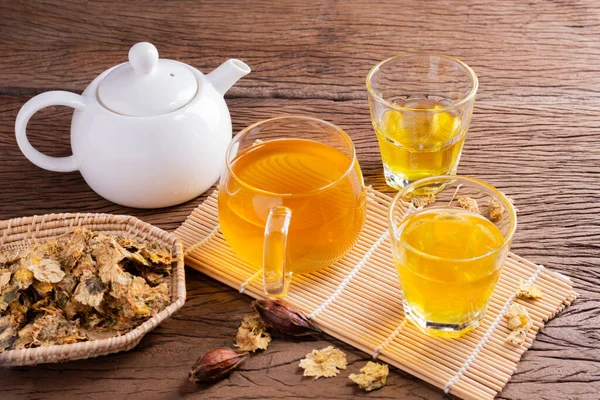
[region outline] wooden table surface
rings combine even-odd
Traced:
[[[80,93],[101,71],[126,60],[129,47],[140,40],[155,43],[162,57],[184,61],[207,73],[232,56],[246,61],[254,70],[226,94],[235,132],[252,123],[274,115],[299,114],[316,116],[337,123],[353,137],[367,184],[392,194],[384,182],[377,144],[370,121],[364,82],[370,67],[380,60],[402,52],[437,52],[453,55],[470,64],[479,76],[480,90],[458,173],[482,178],[514,197],[519,210],[519,230],[513,244],[514,252],[572,277],[581,298],[543,329],[499,399],[597,399],[600,395],[600,216],[600,4],[593,0],[520,1],[363,1],[192,1],[92,1],[1,1],[0,12],[0,219],[56,212],[104,212],[134,215],[167,230],[175,229],[204,197],[168,209],[138,210],[115,205],[97,196],[77,173],[53,173],[36,168],[19,152],[14,135],[14,118],[24,102],[37,93],[58,89]],[[230,345],[242,316],[250,311],[249,298],[194,271],[187,270],[188,300],[183,308],[128,352],[90,360],[0,371],[0,397],[29,399],[98,398],[349,398],[357,395],[373,398],[442,399],[442,391],[394,369],[385,388],[365,395],[349,383],[347,370],[336,378],[314,380],[303,378],[297,362],[312,349],[334,344],[348,354],[351,371],[357,369],[370,357],[330,337],[317,341],[275,340],[266,353],[252,357],[228,379],[207,388],[198,388],[187,382],[187,371],[201,353],[216,346]],[[70,109],[59,107],[37,113],[28,127],[29,136],[36,147],[49,155],[68,155]]]

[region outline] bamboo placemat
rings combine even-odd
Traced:
[[[387,208],[392,198],[368,187],[367,219],[358,242],[344,258],[326,270],[303,276],[294,276],[286,300],[300,309],[323,331],[371,355],[412,374],[452,394],[465,399],[492,399],[506,384],[516,369],[521,356],[531,345],[537,333],[547,321],[571,303],[577,297],[570,279],[511,253],[508,257],[484,319],[478,328],[461,339],[432,338],[424,335],[411,324],[405,322],[398,279],[392,260],[387,220]],[[217,211],[217,191],[215,190],[187,219],[174,233],[181,239],[186,250],[186,264],[218,280],[255,298],[263,298],[261,272],[239,259],[228,245],[219,229]],[[504,341],[509,333],[503,315],[513,299],[527,307],[533,323],[522,346],[515,346]],[[515,295],[521,279],[534,282],[543,290],[543,298],[533,301],[515,300]]]

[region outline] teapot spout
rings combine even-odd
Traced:
[[[251,72],[250,66],[239,60],[235,59],[229,59],[207,75],[207,78],[214,88],[223,96],[239,79]]]

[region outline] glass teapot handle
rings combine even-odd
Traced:
[[[272,297],[284,297],[287,292],[292,273],[286,269],[287,257],[287,248],[288,230],[292,214],[289,208],[282,206],[277,206],[270,209],[265,228],[264,235],[263,260],[263,282],[265,294]]]

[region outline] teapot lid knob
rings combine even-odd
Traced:
[[[128,56],[129,62],[135,71],[142,74],[149,74],[155,69],[158,63],[159,55],[155,46],[147,42],[140,42],[131,47]]]

